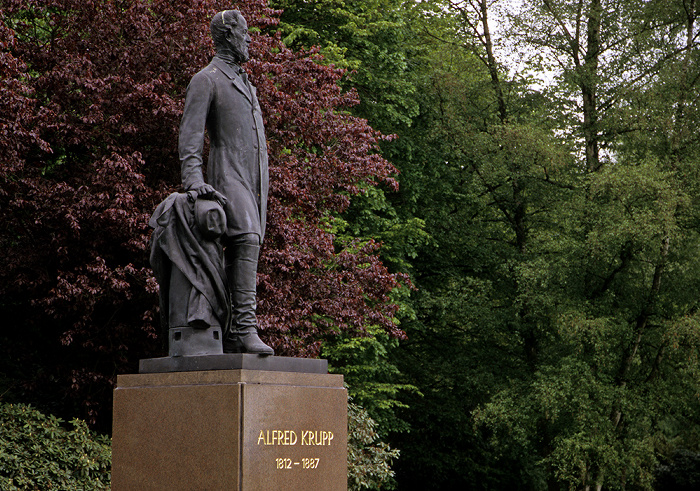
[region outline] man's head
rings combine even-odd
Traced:
[[[240,63],[246,62],[249,58],[248,46],[251,41],[248,31],[247,23],[238,10],[227,10],[218,13],[214,16],[211,22],[211,32],[217,52],[221,53],[226,52],[232,55]]]

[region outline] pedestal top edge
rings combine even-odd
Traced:
[[[269,371],[241,369],[233,369],[231,370],[214,370],[198,371],[151,373],[131,374],[118,375],[116,388],[153,387],[189,385],[219,385],[245,383],[275,385],[289,385],[327,387],[343,387],[343,375],[335,374],[326,374],[291,372]]]

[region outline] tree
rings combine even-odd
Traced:
[[[417,109],[414,98],[415,87],[410,79],[409,59],[412,42],[407,24],[407,8],[401,0],[364,0],[360,2],[346,2],[335,0],[304,2],[293,0],[274,0],[270,6],[282,9],[280,29],[286,45],[298,48],[320,46],[327,62],[351,70],[343,84],[358,91],[360,103],[353,109],[353,113],[369,120],[372,125],[382,131],[391,133],[398,127],[409,125]]]
[[[652,484],[656,455],[674,433],[667,430],[679,420],[688,400],[686,391],[697,384],[693,377],[684,377],[681,365],[694,372],[696,346],[690,325],[694,325],[697,265],[694,256],[685,252],[688,245],[697,243],[697,233],[683,224],[694,222],[697,209],[688,202],[697,181],[692,174],[677,171],[679,161],[652,150],[647,144],[663,139],[664,132],[643,106],[648,103],[659,110],[659,80],[671,73],[672,67],[696,49],[692,41],[694,6],[676,4],[663,16],[656,15],[661,5],[654,2],[540,2],[528,2],[528,9],[516,19],[525,27],[522,39],[546,52],[560,65],[562,77],[552,92],[572,110],[573,119],[562,119],[561,132],[575,143],[579,137],[582,160],[568,199],[558,207],[557,233],[549,243],[550,251],[567,259],[548,263],[550,272],[539,271],[536,276],[555,306],[539,322],[550,327],[538,334],[539,358],[533,366],[533,380],[522,379],[503,390],[476,412],[476,419],[495,432],[495,436],[537,456],[549,487],[591,488],[637,486],[648,489]],[[685,104],[664,97],[662,105],[675,110]],[[684,155],[684,165],[696,160],[692,151]],[[684,340],[679,344],[669,341],[679,336]]]
[[[401,171],[401,191],[415,216],[425,223],[431,242],[410,262],[417,291],[410,301],[417,318],[403,322],[409,340],[402,343],[396,360],[405,382],[416,385],[423,397],[405,397],[408,408],[402,415],[415,430],[392,443],[403,451],[396,474],[400,487],[443,488],[481,484],[486,488],[521,487],[538,489],[651,487],[658,454],[670,457],[678,446],[696,450],[696,413],[684,414],[697,390],[695,320],[697,289],[695,255],[687,252],[696,246],[696,138],[688,125],[694,118],[694,42],[694,4],[686,3],[532,2],[514,20],[522,46],[534,46],[539,58],[527,67],[537,75],[545,62],[561,63],[561,78],[543,90],[534,90],[528,78],[508,77],[499,61],[498,45],[487,40],[490,3],[476,1],[453,5],[455,16],[443,9],[435,14],[444,30],[424,30],[430,68],[422,72],[420,115],[413,120],[416,156],[395,162]]]

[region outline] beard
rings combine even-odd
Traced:
[[[239,65],[243,64],[250,59],[247,43],[243,42],[241,43],[227,43],[216,46],[216,51],[219,56],[230,63],[232,62]]]
[[[240,64],[244,63],[250,59],[248,47],[245,43],[239,46],[232,45],[230,50],[232,55],[237,61]]]

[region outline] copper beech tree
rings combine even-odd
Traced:
[[[0,242],[0,307],[2,314],[0,353],[0,388],[15,397],[49,407],[59,414],[77,414],[95,423],[103,420],[115,373],[134,370],[138,358],[162,355],[157,310],[157,285],[148,266],[149,216],[158,202],[180,186],[177,135],[186,84],[214,53],[207,26],[212,15],[232,4],[213,0],[3,0],[0,28]],[[364,335],[368,326],[379,326],[394,337],[404,336],[395,321],[390,293],[406,280],[388,272],[377,257],[377,243],[338,239],[334,234],[334,216],[347,208],[351,197],[367,187],[382,184],[395,188],[394,168],[377,153],[377,142],[383,137],[362,120],[351,116],[345,109],[357,103],[356,95],[338,88],[343,71],[321,64],[317,52],[291,52],[274,33],[278,13],[266,7],[264,0],[248,0],[234,5],[247,17],[252,33],[251,59],[246,68],[257,87],[265,118],[270,157],[271,191],[267,232],[258,275],[258,309],[262,335],[280,355],[317,356],[323,339],[342,333]]]

